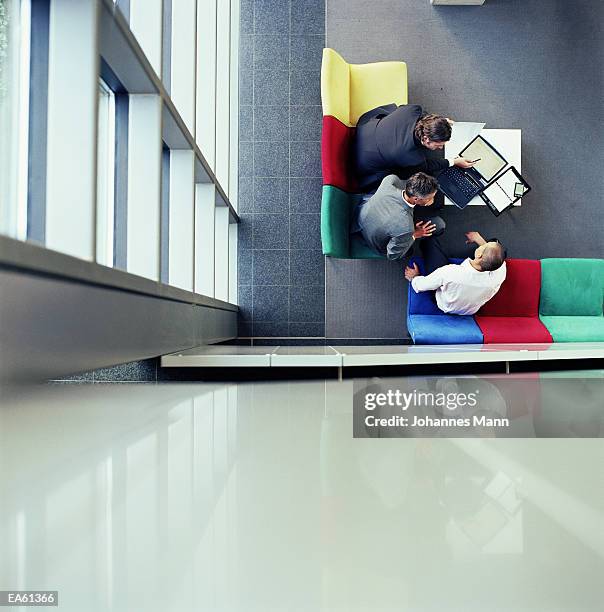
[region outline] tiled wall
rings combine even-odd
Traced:
[[[325,0],[241,0],[239,212],[241,217],[239,237],[239,266],[240,336],[325,336],[325,314],[324,259],[321,252],[320,228],[321,175],[320,142],[321,132],[320,67],[325,38]]]

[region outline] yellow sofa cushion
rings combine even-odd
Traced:
[[[360,116],[367,111],[378,106],[394,103],[399,105],[408,103],[407,77],[407,67],[405,63],[392,61],[364,64],[348,64],[334,49],[324,48],[321,75],[321,91],[323,110],[323,115],[332,115],[345,125],[351,127],[355,126]]]
[[[403,62],[388,61],[384,62],[364,64],[350,64],[350,103],[349,120],[351,125],[355,125],[361,115],[370,110],[379,106],[394,103],[398,105],[408,104],[407,77],[407,65]]]

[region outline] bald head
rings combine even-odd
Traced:
[[[481,270],[486,271],[495,271],[501,267],[505,260],[505,251],[501,244],[497,242],[489,242],[484,245],[484,249],[481,255],[480,264]]]

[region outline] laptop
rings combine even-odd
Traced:
[[[508,163],[495,148],[479,134],[458,154],[460,156],[473,161],[478,160],[474,166],[466,169],[452,166],[441,173],[438,177],[439,189],[460,208],[465,208],[472,199],[477,195],[506,167]]]

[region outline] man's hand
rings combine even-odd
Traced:
[[[465,244],[474,243],[475,243],[480,246],[486,243],[486,241],[478,232],[474,231],[470,231],[465,234],[465,235],[467,239]]]
[[[429,236],[435,231],[436,227],[431,221],[418,221],[415,225],[415,230],[413,234],[414,239],[416,239]]]
[[[413,263],[413,267],[406,266],[404,273],[405,277],[409,282],[414,278],[420,274],[417,264]]]
[[[456,157],[453,162],[455,166],[457,166],[461,168],[470,168],[474,166],[476,162],[463,157]]]

